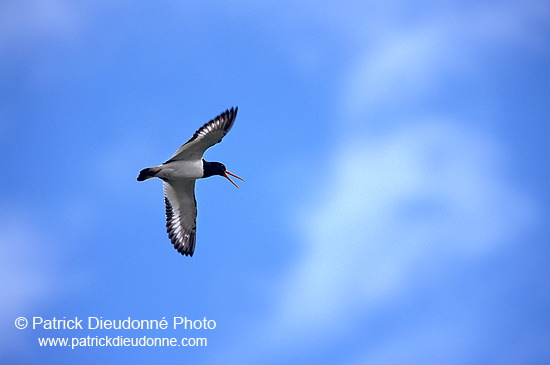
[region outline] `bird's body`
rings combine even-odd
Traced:
[[[196,179],[203,178],[204,172],[204,164],[202,159],[200,160],[178,160],[170,162],[162,166],[161,170],[155,176],[162,179],[171,180],[192,179]]]
[[[226,170],[225,166],[218,162],[206,162],[202,157],[205,151],[214,144],[219,143],[231,128],[234,122],[238,108],[232,108],[207,123],[197,130],[191,139],[179,148],[169,160],[159,166],[143,169],[136,180],[142,181],[155,177],[163,179],[164,194],[166,209],[167,232],[174,246],[181,254],[192,256],[194,252],[196,237],[196,219],[197,211],[194,190],[196,179],[217,175],[224,176],[237,187],[228,175],[244,180]]]

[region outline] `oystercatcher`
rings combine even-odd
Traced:
[[[196,239],[196,220],[197,210],[194,189],[196,179],[218,175],[223,176],[238,188],[237,184],[231,179],[229,175],[244,181],[242,178],[228,171],[223,163],[215,162],[208,162],[202,158],[205,151],[210,147],[220,142],[229,131],[233,125],[238,110],[237,106],[226,111],[205,124],[195,132],[191,139],[181,146],[170,159],[158,166],[141,170],[137,180],[142,181],[155,177],[163,179],[164,197],[166,208],[166,225],[168,235],[175,249],[183,255],[193,256]]]

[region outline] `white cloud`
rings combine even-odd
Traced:
[[[471,361],[472,353],[463,349],[471,349],[473,344],[483,336],[483,328],[460,314],[443,318],[438,318],[434,320],[428,320],[413,328],[408,328],[377,347],[371,351],[366,351],[351,362],[355,365],[366,364],[408,364],[415,363],[438,364],[463,364]]]
[[[326,162],[329,179],[294,217],[298,231],[303,237],[303,255],[278,286],[273,287],[275,304],[271,319],[254,330],[258,344],[249,339],[248,344],[266,357],[281,353],[281,349],[289,353],[305,351],[358,329],[356,322],[375,320],[377,313],[400,302],[426,285],[443,285],[438,278],[449,277],[456,270],[477,261],[486,259],[508,246],[532,226],[537,214],[534,202],[526,195],[510,184],[502,175],[505,155],[498,143],[477,129],[465,126],[458,121],[437,118],[433,120],[415,121],[407,127],[370,139],[354,139],[336,149],[332,160]],[[460,344],[472,344],[481,332],[473,320],[455,324],[446,312],[441,314],[444,319],[426,323],[420,328],[412,327],[374,348],[370,345],[366,356],[375,361],[391,353],[391,343],[402,344],[412,341],[424,349],[436,337],[444,345],[439,354],[454,350]],[[415,355],[428,356],[419,350]]]
[[[0,340],[3,345],[0,350],[0,356],[17,357],[28,352],[29,345],[36,338],[32,331],[15,329],[14,320],[20,316],[27,317],[44,315],[44,310],[49,311],[61,296],[79,292],[88,287],[91,281],[89,273],[79,267],[75,269],[67,259],[71,256],[75,240],[90,227],[90,213],[88,208],[75,199],[63,199],[59,205],[50,208],[64,225],[65,229],[61,232],[51,227],[46,227],[37,215],[11,203],[9,197],[4,197],[2,202],[5,209],[0,212],[0,289],[2,293],[2,307],[0,313],[0,322],[4,324],[0,333]],[[63,246],[65,240],[71,241],[71,245]],[[65,314],[58,313],[57,317]]]
[[[528,198],[507,184],[500,174],[501,154],[491,139],[475,131],[448,121],[416,124],[405,130],[399,130],[377,140],[357,141],[341,148],[330,165],[336,179],[323,188],[316,199],[295,219],[304,227],[305,241],[308,245],[304,259],[289,276],[282,289],[280,318],[292,318],[298,328],[327,329],[328,318],[351,319],[359,312],[395,299],[405,288],[414,285],[415,277],[437,269],[441,260],[457,262],[490,254],[523,232],[534,218],[534,207]]]
[[[413,103],[422,100],[438,86],[442,76],[456,69],[461,59],[446,41],[445,36],[440,33],[440,29],[432,29],[428,28],[402,34],[389,39],[377,49],[371,49],[365,52],[352,66],[348,78],[344,87],[343,110],[347,112],[349,117],[354,117],[365,112],[385,108],[398,111],[406,103]]]
[[[20,316],[27,316],[31,310],[43,304],[44,300],[51,298],[56,286],[55,275],[52,270],[53,258],[50,251],[48,242],[34,231],[28,220],[21,219],[17,212],[11,211],[9,216],[3,215],[0,226],[0,285],[3,299],[0,314],[0,320],[4,325],[0,335],[2,346],[1,354],[20,351],[23,339],[27,339],[25,331],[19,331],[14,328],[14,320]]]
[[[0,46],[4,46],[7,44],[20,46],[20,43],[29,39],[42,39],[46,36],[66,37],[74,33],[78,28],[78,24],[81,19],[73,7],[72,3],[60,0],[24,0],[20,1],[13,1],[3,2],[0,6]]]
[[[534,52],[548,48],[539,29],[549,18],[549,10],[538,1],[523,3],[510,1],[496,4],[478,4],[454,10],[444,6],[421,22],[406,22],[390,31],[382,31],[368,28],[355,33],[355,37],[364,45],[358,48],[358,57],[353,58],[342,86],[343,121],[361,123],[365,114],[382,112],[393,116],[397,113],[409,113],[423,106],[427,99],[432,100],[447,90],[450,80],[458,80],[463,93],[466,88],[470,102],[474,102],[477,97],[486,97],[491,90],[486,90],[495,63],[489,58],[502,50],[509,51]]]
[[[506,178],[506,154],[501,144],[465,116],[443,109],[435,111],[425,101],[446,92],[448,78],[456,77],[468,83],[466,103],[480,103],[489,114],[493,107],[482,66],[493,50],[505,45],[516,51],[538,37],[533,25],[541,17],[532,10],[538,7],[539,2],[530,2],[530,6],[508,2],[503,11],[498,4],[478,6],[448,15],[431,13],[422,24],[413,22],[376,35],[373,28],[361,27],[362,36],[351,31],[352,37],[369,41],[351,62],[342,88],[340,128],[345,134],[336,136],[332,161],[319,161],[330,178],[317,187],[318,191],[293,218],[304,239],[303,255],[275,289],[273,319],[263,324],[263,332],[254,331],[258,344],[252,340],[247,343],[266,359],[271,355],[306,351],[356,329],[355,321],[371,320],[379,311],[418,290],[422,284],[449,274],[450,270],[489,258],[512,244],[537,222],[538,214],[534,200]],[[480,329],[472,325],[472,313],[463,314],[463,322],[453,322],[448,313],[443,313],[445,322],[428,322],[401,332],[359,357],[383,363],[414,342],[429,354],[430,343],[441,344],[441,352],[451,353],[461,346],[467,347],[479,338]],[[374,132],[365,130],[372,115],[389,114],[383,127]],[[387,29],[396,19],[385,19]],[[367,16],[361,22],[370,23]],[[383,20],[373,19],[379,25]],[[411,106],[404,111],[403,104]]]

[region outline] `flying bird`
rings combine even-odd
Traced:
[[[233,126],[238,109],[238,107],[227,110],[198,129],[190,139],[178,149],[170,159],[158,166],[144,169],[140,171],[137,181],[143,181],[155,177],[163,179],[164,197],[166,208],[166,225],[168,235],[175,249],[183,255],[193,256],[196,240],[196,221],[197,209],[194,189],[196,179],[219,175],[225,177],[238,188],[237,184],[229,176],[245,181],[240,177],[226,170],[225,165],[219,162],[209,162],[203,159],[204,152],[210,147],[220,142]]]

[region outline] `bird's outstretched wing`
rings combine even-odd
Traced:
[[[181,180],[166,182],[163,183],[166,208],[166,222],[167,232],[172,243],[175,249],[183,255],[192,256],[194,252],[196,239],[196,219],[197,211],[194,191],[195,185],[195,180]]]
[[[215,144],[219,143],[222,139],[229,131],[233,125],[238,109],[237,107],[227,110],[218,116],[205,124],[195,132],[191,139],[181,146],[165,164],[177,160],[200,160],[207,149]]]

